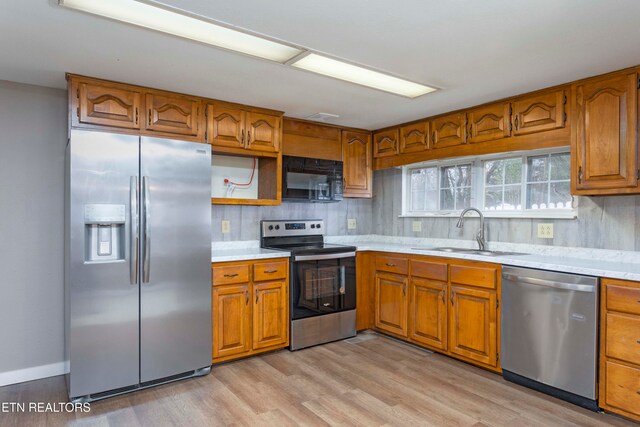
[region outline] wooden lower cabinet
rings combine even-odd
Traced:
[[[250,325],[252,321],[252,307],[249,303],[250,283],[238,285],[228,285],[213,287],[212,296],[213,317],[212,321],[213,329],[213,360],[217,359],[242,354],[251,350]]]
[[[288,260],[284,258],[274,260],[213,263],[212,312],[213,346],[212,357],[213,364],[285,347],[289,345],[289,330],[288,326],[289,310]],[[263,273],[273,271],[276,280],[264,281]]]
[[[434,257],[372,252],[360,255],[359,274],[366,279],[358,282],[359,286],[370,286],[374,318],[371,326],[377,330],[433,350],[497,372],[501,371],[499,364],[499,299],[501,283],[501,265],[489,263]],[[368,310],[367,292],[361,291],[362,298],[358,300],[358,309]],[[361,330],[366,324],[366,316],[362,316],[358,325]]]
[[[634,282],[611,279],[602,279],[601,284],[600,355],[599,404],[603,409],[640,421],[640,282]]]
[[[443,283],[417,278],[411,278],[410,285],[409,339],[434,349],[447,350],[447,282]]]
[[[407,276],[382,272],[376,272],[375,279],[375,325],[378,329],[392,333],[403,337],[407,337],[407,329],[408,321],[407,317],[408,309],[407,282]]]
[[[454,354],[493,367],[497,367],[497,313],[496,292],[459,286],[451,286],[450,291],[449,330],[449,351]]]
[[[267,348],[280,345],[286,345],[288,340],[288,283],[283,281],[271,282],[254,284],[253,288],[255,296],[253,318],[253,349],[258,349]]]

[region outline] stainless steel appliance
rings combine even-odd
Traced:
[[[336,202],[343,199],[343,163],[339,161],[334,161],[288,156],[283,156],[283,200],[305,202]]]
[[[70,400],[90,401],[177,379],[208,374],[211,363],[211,260],[210,147],[204,144],[136,136],[72,130],[67,149],[65,275],[65,347],[70,366],[67,382]]]
[[[292,252],[290,266],[290,349],[295,350],[319,344],[355,336],[356,332],[356,284],[355,247],[324,243],[325,224],[323,220],[273,221],[261,221],[261,247]]]
[[[598,278],[516,267],[503,267],[501,321],[501,365],[505,379],[516,382],[593,410],[598,410],[597,399],[597,364]]]

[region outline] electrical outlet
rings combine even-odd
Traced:
[[[412,224],[412,229],[414,232],[418,232],[422,231],[422,223],[419,221],[413,221]]]
[[[221,223],[221,232],[224,234],[226,234],[230,233],[230,221],[228,220],[222,220]]]
[[[541,223],[537,225],[537,237],[543,239],[552,239],[554,236],[554,224],[552,223]]]
[[[354,218],[350,218],[348,219],[347,220],[347,228],[352,230],[357,228],[357,220]]]

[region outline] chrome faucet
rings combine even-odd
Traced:
[[[479,214],[480,222],[480,228],[476,235],[476,239],[479,246],[479,250],[484,251],[486,244],[484,234],[484,216],[480,210],[474,207],[470,207],[465,209],[461,212],[457,225],[456,224],[457,228],[462,228],[464,224],[464,217],[466,213],[470,211],[474,211]]]

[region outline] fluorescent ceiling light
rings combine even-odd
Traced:
[[[311,53],[291,63],[292,66],[339,79],[407,97],[414,98],[435,91],[435,88],[412,82],[338,60],[319,55],[314,53]]]
[[[278,62],[283,63],[302,53],[302,49],[226,27],[207,20],[169,9],[162,4],[145,3],[133,0],[59,0],[59,4],[67,7],[102,16],[185,38],[254,56]]]

